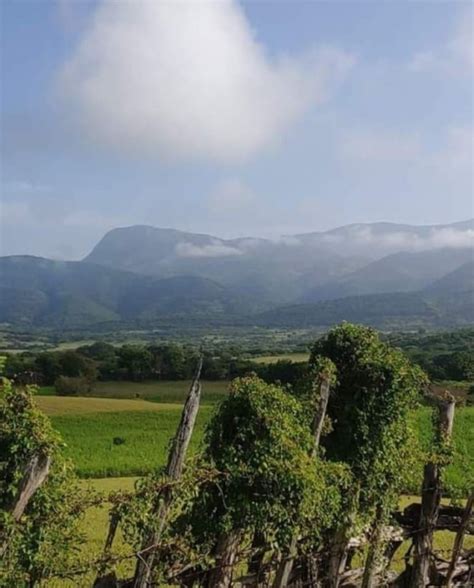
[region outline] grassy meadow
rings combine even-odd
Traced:
[[[135,476],[145,474],[165,464],[168,445],[179,422],[182,404],[189,386],[189,382],[147,382],[141,383],[119,382],[103,382],[96,385],[91,397],[61,397],[51,395],[53,390],[43,389],[37,400],[38,405],[52,420],[54,426],[61,434],[66,445],[66,452],[75,465],[78,476],[85,477]],[[457,408],[454,431],[455,461],[446,470],[446,482],[453,494],[465,491],[474,478],[474,407]],[[227,394],[227,382],[203,382],[203,399],[191,448],[196,448],[202,438],[204,427],[213,411],[213,405]],[[428,447],[431,429],[431,410],[427,407],[420,407],[413,416],[414,426],[418,432],[421,446]],[[420,463],[407,490],[415,492],[420,482],[422,467]]]
[[[74,415],[52,416],[52,424],[61,434],[66,446],[66,454],[74,464],[79,477],[132,476],[146,474],[165,464],[169,442],[175,433],[180,417],[180,410],[173,407],[160,410],[108,412]],[[211,408],[202,407],[197,422],[190,449],[196,448],[202,436],[204,425],[209,417]],[[114,439],[119,441],[120,445],[115,443]]]
[[[302,353],[289,353],[277,355],[267,355],[252,357],[252,361],[256,363],[265,364],[275,363],[279,361],[305,362],[309,360],[309,353],[306,352]]]
[[[141,382],[115,381],[95,382],[92,389],[86,397],[97,398],[122,399],[140,399],[157,403],[163,403],[182,404],[186,398],[191,382],[186,380],[183,381],[147,381]],[[201,405],[215,404],[226,396],[229,382],[223,381],[207,381],[203,379]],[[53,385],[39,388],[38,396],[55,396],[55,391]]]

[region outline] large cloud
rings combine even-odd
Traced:
[[[200,246],[201,245],[195,245],[191,243],[180,243],[175,247],[175,252],[178,257],[188,258],[215,257],[223,257],[241,255],[244,253],[240,249],[227,245],[221,241],[215,239],[212,243]]]
[[[102,0],[74,55],[65,65],[60,75],[60,89],[68,105],[78,117],[82,131],[94,140],[117,148],[169,158],[195,158],[222,161],[237,161],[246,158],[279,139],[289,125],[312,105],[323,101],[355,61],[351,55],[331,47],[308,51],[304,56],[271,59],[256,40],[243,12],[235,0],[216,0],[132,1]]]
[[[327,234],[323,236],[323,240],[330,244],[347,242],[348,244],[352,243],[372,245],[376,248],[383,248],[387,247],[394,250],[404,250],[419,251],[442,248],[469,248],[474,246],[474,230],[470,229],[459,229],[452,227],[442,227],[438,228],[434,227],[424,234],[417,233],[415,226],[411,231],[403,230],[384,233],[374,232],[372,227],[365,225],[353,225],[349,233],[342,235]]]

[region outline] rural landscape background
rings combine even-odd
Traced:
[[[1,3],[1,34],[0,387],[0,588],[149,588],[157,586],[340,588],[474,587],[474,287],[473,6],[471,2],[274,1],[220,0],[50,0]]]

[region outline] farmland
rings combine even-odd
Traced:
[[[190,382],[147,382],[141,383],[119,382],[98,382],[93,392],[94,397],[62,397],[51,395],[41,395],[36,398],[37,404],[52,420],[54,427],[60,432],[66,445],[66,454],[73,462],[79,476],[100,478],[114,476],[131,476],[145,474],[165,464],[168,442],[173,435],[179,422],[181,406]],[[465,491],[470,479],[474,478],[474,463],[470,457],[474,452],[474,407],[464,407],[457,410],[454,429],[455,463],[448,467],[446,477],[448,486],[456,492]],[[228,382],[203,382],[203,399],[191,447],[197,448],[202,437],[204,427],[213,411],[213,405],[227,394]],[[428,447],[431,428],[431,410],[422,406],[413,415],[414,425],[419,434],[421,447]],[[407,490],[415,492],[420,483],[421,463],[419,470],[415,472]],[[119,437],[124,440],[115,445],[114,439]]]
[[[138,382],[118,381],[96,382],[90,396],[94,397],[120,399],[142,399],[158,403],[164,403],[183,404],[190,385],[190,380],[182,380],[180,381],[152,381]],[[224,381],[202,381],[202,404],[213,404],[225,397],[227,392],[228,382]]]
[[[176,406],[163,406],[158,409],[152,407],[150,411],[132,411],[71,414],[52,417],[53,426],[60,432],[66,444],[66,454],[74,463],[77,473],[82,477],[128,476],[145,474],[161,466],[165,465],[169,441],[175,433],[180,417],[180,411]],[[196,447],[201,437],[205,421],[209,418],[210,408],[202,407],[197,421],[191,449]]]

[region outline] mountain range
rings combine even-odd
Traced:
[[[271,326],[325,326],[345,319],[385,326],[427,325],[436,326],[470,324],[474,318],[474,259],[473,254],[474,220],[446,225],[416,226],[387,223],[355,224],[328,231],[286,236],[277,239],[245,238],[225,240],[208,235],[144,226],[118,228],[107,233],[83,261],[57,261],[28,256],[0,257],[0,322],[13,326],[64,328],[89,328],[100,325],[149,324],[161,321],[194,321]]]

